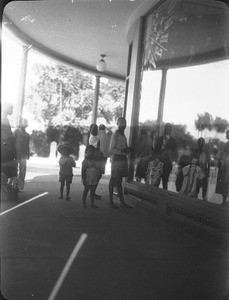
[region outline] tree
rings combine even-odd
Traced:
[[[50,143],[54,141],[57,143],[59,142],[60,131],[59,128],[51,125],[49,125],[46,131],[47,141]]]
[[[36,71],[37,81],[31,88],[28,95],[25,100],[25,104],[36,120],[40,122],[44,122],[46,126],[51,125],[66,125],[79,126],[77,125],[87,122],[90,126],[90,116],[92,113],[92,109],[94,97],[93,76],[87,74],[66,66],[53,63],[49,65],[36,65]],[[98,110],[98,117],[102,117],[107,124],[112,123],[116,118],[122,114],[125,90],[124,85],[119,82],[109,80],[105,83],[101,82],[99,103]]]
[[[187,146],[191,148],[194,148],[195,146],[195,141],[193,137],[193,135],[192,137],[188,131],[187,133],[187,129],[186,125],[178,124],[174,124],[172,134],[175,139],[177,142],[178,148],[186,148]]]
[[[216,117],[213,122],[213,127],[216,131],[216,132],[220,133],[224,133],[227,129],[229,126],[229,124],[227,120],[225,119],[220,118],[222,117]]]
[[[205,114],[199,114],[197,115],[197,119],[195,121],[195,126],[198,131],[201,132],[201,136],[202,136],[202,132],[206,129],[210,131],[212,130],[212,126],[213,120],[212,116],[207,112],[203,113]]]
[[[33,130],[30,136],[30,150],[32,154],[35,154],[42,157],[48,157],[50,152],[50,143],[47,139],[47,135],[43,132],[39,130]]]
[[[112,81],[114,80],[110,80],[106,83],[101,82],[100,91],[100,96],[98,110],[98,117],[103,117],[106,121],[109,125],[110,124],[115,121],[118,117],[122,116],[123,110],[125,91],[124,85],[121,85],[120,82]]]
[[[173,124],[172,136],[174,137],[177,142],[178,148],[186,148],[188,145],[191,149],[192,148],[195,146],[195,141],[194,139],[187,130],[186,125],[178,124]],[[152,121],[148,120],[143,123],[140,123],[140,126],[147,129],[152,132],[152,131],[156,131],[157,133],[158,129],[157,123],[156,121]]]

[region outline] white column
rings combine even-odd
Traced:
[[[157,123],[159,130],[159,136],[162,135],[162,124],[163,120],[164,104],[165,97],[166,83],[167,73],[167,69],[163,69],[162,72],[161,86],[159,99],[158,114]]]
[[[62,83],[60,80],[60,90],[59,94],[60,102],[60,124],[62,127],[63,115],[63,105],[62,90]]]
[[[21,75],[19,87],[18,103],[17,120],[16,125],[18,126],[20,123],[22,116],[23,109],[25,97],[25,92],[26,76],[27,68],[28,56],[28,52],[31,47],[31,45],[25,45],[27,46],[23,46],[23,54],[21,70]]]
[[[131,64],[130,63],[129,85],[126,106],[125,112],[125,116],[127,121],[127,127],[125,132],[128,142],[130,146],[136,147],[138,131],[139,121],[140,100],[141,96],[142,67],[143,46],[144,44],[143,42],[144,36],[143,32],[144,22],[143,18],[141,18],[136,25],[137,27],[136,33],[133,35],[131,43],[132,43]],[[133,179],[134,175],[135,161],[134,153],[132,152],[129,156],[129,179]]]
[[[95,86],[94,99],[93,105],[92,116],[92,123],[96,123],[97,117],[98,104],[99,98],[100,82],[100,80],[101,76],[97,75],[96,76],[96,82]]]

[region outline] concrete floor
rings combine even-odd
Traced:
[[[28,163],[25,191],[19,193],[19,201],[5,201],[2,205],[2,213],[0,217],[1,257],[1,289],[4,296],[7,300],[48,299],[66,300],[87,299],[117,299],[190,300],[223,300],[227,294],[229,278],[229,259],[227,242],[205,231],[190,225],[159,216],[155,212],[153,207],[149,203],[137,201],[127,196],[126,200],[134,209],[120,209],[115,210],[108,208],[108,176],[103,177],[98,187],[97,193],[102,195],[102,199],[97,201],[98,209],[81,208],[81,201],[83,188],[80,177],[80,167],[76,168],[71,191],[71,201],[59,200],[58,165],[56,161],[32,158]],[[82,236],[86,237],[77,254],[73,255]],[[119,204],[118,197],[114,201]],[[58,281],[63,273],[62,280]],[[71,264],[66,268],[67,263]]]

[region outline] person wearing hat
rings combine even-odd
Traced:
[[[26,127],[28,127],[28,123],[27,119],[22,118],[19,126],[15,131],[14,133],[16,145],[16,152],[18,167],[18,191],[23,190],[25,182],[26,171],[27,165],[27,159],[29,159],[30,155],[30,146],[29,148],[30,141],[30,137],[29,133],[26,132]]]
[[[73,150],[70,144],[66,142],[58,146],[58,151],[61,155],[59,162],[60,169],[59,173],[60,191],[60,195],[59,199],[63,199],[63,197],[64,187],[66,183],[66,200],[70,200],[70,186],[72,182],[73,174],[73,170],[72,168],[76,166],[76,164],[74,160],[70,155],[71,154]]]

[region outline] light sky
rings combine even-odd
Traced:
[[[193,67],[174,69],[168,70],[167,78],[166,93],[163,118],[164,122],[171,122],[175,124],[185,124],[188,130],[193,136],[198,137],[198,133],[194,127],[194,122],[198,115],[208,111],[214,118],[218,116],[229,121],[229,60],[219,62]],[[22,48],[14,41],[10,39],[7,35],[3,35],[2,44],[2,101],[13,103],[16,107],[18,101],[19,89],[19,85],[22,57]],[[141,123],[147,119],[152,120],[157,120],[158,101],[160,85],[160,71],[145,72],[143,77],[141,103],[140,116]],[[29,58],[30,63],[37,61],[38,62],[50,61],[51,60],[30,51]],[[30,123],[30,130],[37,128],[38,125],[33,121],[33,127]],[[27,80],[32,81],[31,75],[30,71]],[[24,117],[30,117],[28,112],[24,112]],[[225,141],[224,134],[218,137]],[[215,133],[209,134],[215,136]]]
[[[194,123],[197,118],[197,114],[203,114],[208,111],[214,119],[217,116],[229,121],[229,90],[228,86],[229,72],[229,60],[192,67],[189,67],[169,70],[167,76],[166,92],[163,118],[164,122],[170,122],[176,124],[183,124],[187,126],[187,129],[193,136],[198,137],[198,132],[195,130]],[[160,91],[161,71],[148,71],[150,72],[145,72],[143,81],[141,102],[145,104],[141,106],[140,115],[140,121],[142,122],[148,119],[151,120],[156,120],[158,111],[158,100]],[[215,132],[208,133],[209,136],[216,136]],[[224,134],[219,136],[219,138],[225,140]]]
[[[22,67],[22,62],[23,54],[22,47],[17,40],[12,39],[8,34],[4,34],[4,30],[3,29],[2,48],[2,81],[1,98],[3,102],[11,102],[14,106],[14,112],[10,119],[11,124],[14,128],[16,120],[17,108],[19,98],[19,86]],[[36,52],[30,50],[29,53],[28,58],[27,73],[26,84],[31,84],[29,83],[35,79],[32,76],[32,66],[35,62],[40,63],[50,62],[51,60],[42,55],[40,55]],[[23,117],[27,118],[29,122],[28,131],[30,134],[34,129],[39,130],[43,130],[44,128],[41,124],[35,121],[33,117],[29,112],[24,109],[23,112]]]

